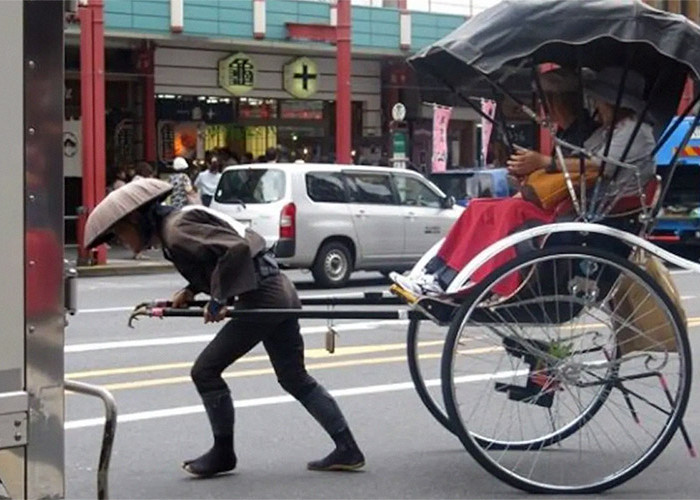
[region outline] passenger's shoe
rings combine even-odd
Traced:
[[[355,441],[349,428],[332,437],[336,444],[336,448],[328,455],[322,459],[307,463],[307,469],[315,471],[354,471],[362,468],[365,464],[365,458]]]
[[[390,279],[405,290],[416,296],[438,296],[446,294],[433,274],[423,274],[416,278],[415,279],[395,273],[390,273]]]
[[[404,276],[396,272],[392,272],[389,276],[391,280],[405,290],[416,296],[422,295],[422,290],[414,280],[406,276]]]

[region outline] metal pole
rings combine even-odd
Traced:
[[[348,164],[352,163],[351,151],[352,143],[351,89],[351,0],[337,0],[337,7],[336,45],[337,49],[337,81],[336,104],[336,162],[342,164]]]
[[[70,391],[100,398],[103,401],[105,409],[105,424],[98,466],[97,485],[97,498],[100,500],[107,500],[109,497],[108,476],[112,450],[117,424],[117,409],[116,402],[112,394],[101,387],[75,381],[65,380],[64,385],[65,389]]]

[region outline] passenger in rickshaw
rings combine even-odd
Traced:
[[[438,252],[418,275],[404,276],[392,273],[391,277],[400,287],[414,295],[442,296],[462,268],[481,251],[503,238],[525,227],[553,222],[557,215],[556,204],[569,196],[559,162],[549,156],[520,148],[507,163],[511,173],[522,179],[522,190],[516,196],[506,199],[473,199],[448,234]],[[552,116],[560,130],[558,136],[570,143],[581,146],[594,155],[604,155],[610,130],[613,134],[606,157],[615,160],[622,160],[628,143],[634,132],[638,117],[644,109],[645,78],[633,71],[627,71],[619,108],[615,114],[615,104],[623,72],[620,68],[609,67],[589,76],[584,82],[586,96],[592,100],[600,126],[587,137],[590,130],[584,109],[577,113],[571,94],[578,94],[578,77],[566,70],[555,70],[541,76],[542,87]],[[655,142],[651,125],[642,123],[623,161],[637,167],[641,184],[646,184],[655,175],[655,165],[652,154]],[[606,163],[603,174],[607,182],[606,196],[637,194],[639,183],[633,170]],[[478,269],[471,277],[471,283],[475,284],[515,256],[517,250],[510,248],[500,253]],[[600,159],[588,158],[583,162],[587,185],[591,186],[597,177],[601,164]],[[494,289],[500,295],[507,296],[514,292],[520,284],[514,272],[509,279],[502,280]],[[564,159],[573,181],[578,185],[581,160],[573,155]]]

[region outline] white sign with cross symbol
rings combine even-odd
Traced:
[[[295,97],[303,99],[313,96],[317,92],[319,76],[316,63],[311,59],[307,57],[302,57],[296,59],[284,66],[284,87],[287,92]]]

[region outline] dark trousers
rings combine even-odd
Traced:
[[[200,197],[203,205],[207,207],[209,207],[213,198],[213,196],[211,195],[201,194]]]
[[[304,363],[304,344],[300,333],[298,320],[294,319],[286,320],[280,323],[248,322],[234,319],[228,321],[198,357],[191,371],[191,375],[199,393],[202,394],[229,389],[221,375],[226,368],[248,352],[261,341],[269,356],[279,382],[284,389],[297,399],[302,399],[318,385],[315,379],[307,373]]]

